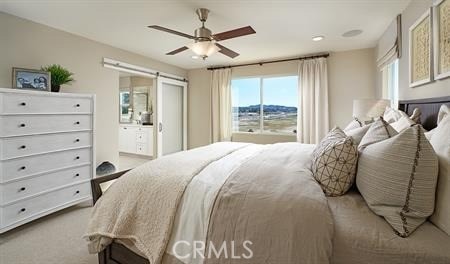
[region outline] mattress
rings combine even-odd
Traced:
[[[381,217],[374,214],[368,207],[360,194],[354,191],[340,197],[328,197],[328,203],[334,219],[335,227],[333,242],[333,252],[331,263],[339,264],[358,263],[371,263],[375,264],[396,263],[450,263],[450,237],[430,222],[426,222],[421,226],[410,236],[406,238],[402,238],[396,235],[388,223]]]

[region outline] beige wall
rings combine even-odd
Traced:
[[[417,0],[411,1],[410,5],[402,12],[402,55],[399,61],[399,100],[413,99],[428,98],[444,96],[450,96],[450,78],[439,80],[420,86],[412,88],[409,87],[409,28],[426,10],[432,6],[433,0]],[[381,95],[381,74],[377,68],[376,72],[377,80],[377,94]]]
[[[119,99],[118,95],[119,85],[119,71],[102,67],[102,58],[106,57],[185,77],[187,73],[185,70],[135,54],[42,25],[0,12],[0,87],[11,87],[11,67],[18,67],[38,69],[43,65],[57,63],[67,68],[74,73],[75,82],[70,86],[62,86],[62,92],[85,93],[96,94],[97,102],[97,117],[96,128],[97,154],[96,152],[97,163],[107,160],[117,164],[118,158],[118,123]]]
[[[336,125],[344,128],[351,120],[353,109],[353,99],[376,98],[375,77],[375,49],[363,49],[350,51],[332,53],[328,60],[329,88],[329,94],[330,128]]]
[[[344,126],[351,120],[353,99],[364,98],[372,98],[376,96],[375,81],[375,75],[374,48],[366,49],[331,53],[328,62],[329,86],[330,126],[336,125]],[[205,145],[210,143],[210,94],[211,72],[204,69],[188,70],[189,86],[189,108],[188,112],[189,138],[189,148]],[[257,66],[233,68],[233,77],[255,76],[268,75],[280,75],[297,74],[297,61],[289,62],[269,64],[261,66]],[[269,143],[291,141],[295,141],[295,136],[246,134],[233,134],[233,141],[241,141],[257,143]]]

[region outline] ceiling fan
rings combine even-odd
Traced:
[[[254,29],[250,26],[240,28],[216,34],[212,34],[211,30],[205,27],[205,23],[208,17],[209,10],[205,8],[200,8],[195,11],[200,21],[202,22],[202,26],[194,30],[194,35],[191,35],[156,25],[152,25],[147,27],[154,29],[181,36],[195,41],[192,43],[167,53],[165,55],[174,55],[189,49],[191,49],[196,55],[204,60],[209,56],[217,52],[219,52],[231,58],[239,56],[237,52],[227,48],[216,42],[229,39],[243,36],[256,33]]]

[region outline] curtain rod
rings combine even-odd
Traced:
[[[318,58],[325,58],[329,57],[329,53],[324,53],[326,54],[321,54],[309,56],[300,57],[287,59],[274,60],[270,61],[259,62],[243,64],[233,65],[228,66],[208,67],[207,70],[212,70],[230,68],[240,67],[258,65],[262,66],[264,64],[276,63],[283,62],[299,60],[304,60]]]

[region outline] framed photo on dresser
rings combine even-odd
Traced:
[[[450,77],[450,0],[435,0],[433,8],[433,38],[434,46],[433,50],[434,56],[434,79],[440,79]]]
[[[46,91],[50,92],[51,88],[51,76],[50,72],[43,71],[39,70],[19,68],[14,67],[12,70],[12,87],[18,89],[32,90],[41,91]]]
[[[414,87],[425,84],[432,81],[432,28],[431,7],[409,28],[409,81],[410,87]]]

